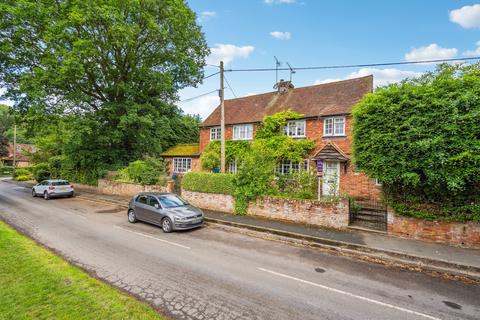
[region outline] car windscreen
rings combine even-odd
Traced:
[[[56,181],[52,182],[52,185],[55,186],[62,186],[69,185],[69,182],[67,181]]]
[[[185,201],[178,197],[174,195],[163,195],[158,197],[160,201],[162,208],[172,208],[176,207],[185,206],[187,203]]]

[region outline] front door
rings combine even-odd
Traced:
[[[340,162],[336,161],[324,161],[324,174],[322,184],[322,196],[338,196],[339,185],[340,179]]]

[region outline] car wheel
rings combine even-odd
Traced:
[[[165,217],[162,221],[162,228],[163,232],[168,233],[172,232],[173,226],[172,227],[172,222],[169,217]]]
[[[128,221],[131,223],[133,223],[137,222],[136,215],[135,216],[135,211],[132,209],[128,211]]]
[[[44,193],[44,198],[45,200],[49,200],[50,198],[50,196],[46,190]]]
[[[68,197],[70,197],[70,198],[74,196],[74,192],[71,192]]]
[[[37,195],[34,188],[32,188],[32,197],[36,197]]]

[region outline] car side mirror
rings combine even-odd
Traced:
[[[158,204],[154,204],[154,206],[156,209],[160,209],[160,205]]]

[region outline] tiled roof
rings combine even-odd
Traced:
[[[289,109],[302,114],[306,117],[313,117],[330,115],[345,114],[351,113],[353,106],[367,93],[373,92],[373,75],[364,77],[292,89],[285,93],[280,94],[277,91],[233,99],[225,100],[225,124],[231,124],[242,123],[261,122],[265,116]],[[220,105],[214,111],[202,124],[202,126],[214,126],[220,124]]]
[[[29,156],[25,155],[27,153],[32,153],[36,152],[36,148],[35,145],[31,144],[16,144],[16,160],[19,161],[28,161],[30,160]],[[13,160],[13,144],[9,144],[8,147],[8,152],[9,152],[8,156],[2,158],[2,160]]]
[[[179,144],[175,146],[162,153],[161,156],[198,156],[200,155],[199,148],[199,144]]]

